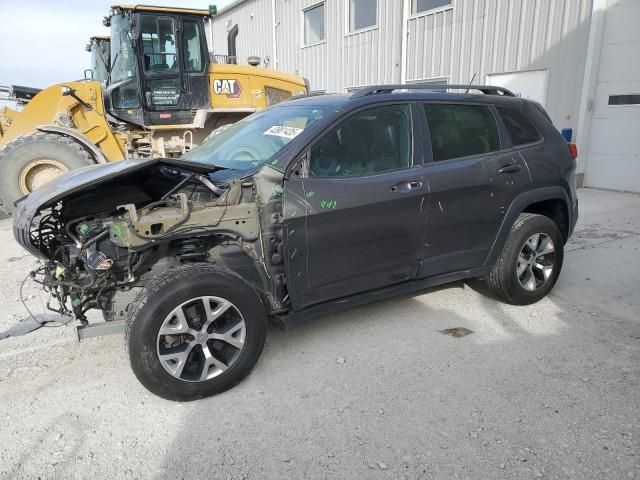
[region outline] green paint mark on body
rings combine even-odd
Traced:
[[[124,242],[124,237],[122,229],[119,225],[114,225],[113,230],[114,234]]]
[[[333,200],[322,200],[320,203],[320,207],[323,209],[336,209],[337,205],[337,201]]]
[[[315,196],[315,192],[313,191],[308,191],[310,192],[306,192],[305,197],[309,199],[314,197]]]

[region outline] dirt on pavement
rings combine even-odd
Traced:
[[[637,285],[640,268],[640,196],[592,190],[579,191],[581,218],[574,237],[567,246],[564,270],[552,295],[537,304],[522,308],[499,304],[460,282],[418,296],[398,298],[319,318],[285,332],[271,328],[263,355],[253,373],[234,389],[216,397],[184,404],[166,401],[147,393],[131,372],[121,336],[94,338],[77,343],[73,327],[43,328],[29,334],[0,340],[0,479],[202,478],[231,479],[301,478],[372,479],[451,478],[640,479],[640,290]],[[36,262],[13,241],[10,219],[0,221],[0,302],[0,332],[26,316],[19,297],[20,283]],[[28,284],[23,294],[32,311],[43,312],[39,290]]]

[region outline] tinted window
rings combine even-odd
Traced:
[[[640,94],[628,94],[624,95],[613,95],[609,96],[608,105],[640,105]]]
[[[500,149],[499,135],[494,117],[488,107],[471,105],[455,104],[425,104],[424,107],[429,126],[434,161],[439,161],[491,152]]]
[[[503,107],[497,107],[497,110],[502,119],[505,126],[511,138],[513,145],[520,145],[534,142],[539,140],[540,136],[533,124],[529,121],[525,115],[515,109]]]
[[[409,167],[411,163],[411,120],[410,107],[406,105],[395,105],[368,109],[349,118],[320,139],[312,148],[310,154],[310,175],[316,177],[330,177],[363,176]]]

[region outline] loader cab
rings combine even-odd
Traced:
[[[110,114],[119,119],[145,127],[164,125],[187,125],[193,123],[198,109],[210,108],[208,81],[209,58],[204,30],[204,20],[210,13],[206,10],[137,6],[115,6],[106,21],[111,26],[111,74],[105,94],[106,104]]]
[[[99,81],[102,87],[106,87],[108,80],[108,75],[110,63],[110,36],[91,36],[85,50],[90,53],[90,71],[91,79]]]

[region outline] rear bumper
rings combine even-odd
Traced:
[[[576,198],[573,203],[572,210],[570,213],[570,223],[569,227],[568,238],[570,238],[575,228],[579,215],[579,210],[578,199]]]

